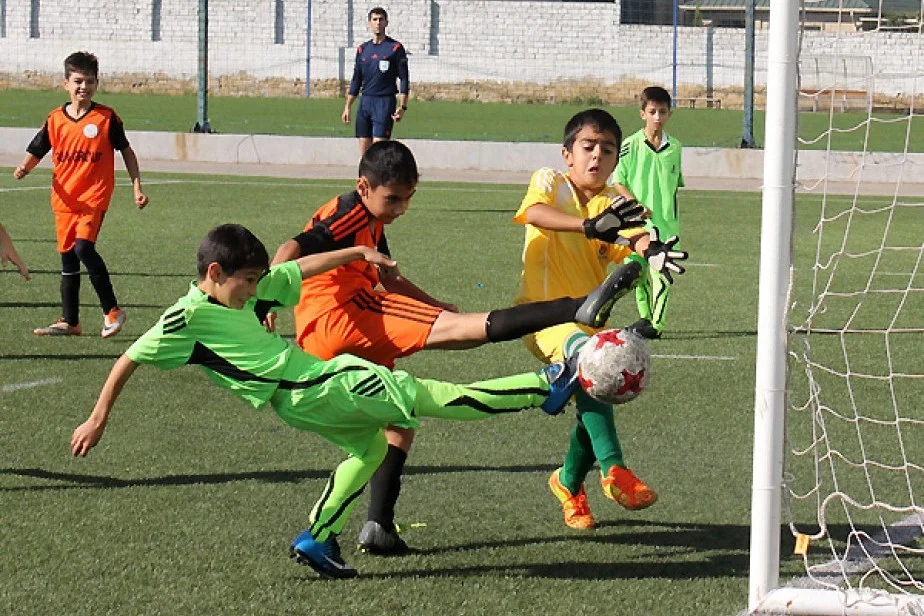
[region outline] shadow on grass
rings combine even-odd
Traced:
[[[0,308],[61,308],[61,301],[48,301],[46,302],[0,302]],[[120,302],[119,306],[125,308],[140,308],[165,309],[166,307],[161,304],[144,304],[122,303]],[[79,307],[89,309],[99,309],[99,304],[81,303]]]
[[[194,279],[196,276],[194,272],[178,273],[163,273],[141,272],[130,272],[110,271],[110,276],[123,276],[153,278],[169,278]],[[61,275],[61,269],[54,269],[50,270],[44,269],[30,269],[30,274],[44,274]],[[13,270],[6,273],[14,273],[18,276],[18,271]],[[86,272],[82,270],[81,275],[86,276]]]
[[[207,474],[185,474],[133,479],[122,479],[112,476],[90,475],[52,471],[35,468],[0,468],[0,476],[4,475],[67,483],[54,485],[40,485],[0,487],[0,493],[97,488],[104,489],[151,486],[177,486],[201,484],[220,484],[254,480],[271,483],[295,483],[305,480],[327,479],[333,469],[321,470],[286,470]],[[511,472],[520,473],[551,472],[558,466],[551,465],[530,465],[495,467],[468,465],[457,465],[433,467],[427,466],[413,466],[405,468],[404,476],[473,472]]]

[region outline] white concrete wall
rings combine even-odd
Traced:
[[[411,82],[516,81],[539,82],[591,77],[613,84],[627,78],[670,85],[673,32],[669,26],[619,26],[619,2],[602,3],[477,0],[392,0],[380,3],[390,11],[390,34],[403,42],[411,54]],[[63,0],[41,0],[38,38],[30,38],[30,0],[7,0],[5,36],[0,38],[0,73],[15,74],[29,71],[59,75],[63,58],[73,50],[88,49],[100,56],[104,73],[160,73],[185,79],[197,73],[197,3],[193,0],[165,0],[161,12],[161,41],[151,41],[151,0],[87,0],[77,5]],[[210,73],[214,76],[237,74],[242,71],[259,78],[304,79],[306,72],[307,0],[285,0],[285,41],[274,44],[275,1],[209,0]],[[803,55],[828,55],[836,48],[843,56],[872,56],[875,90],[887,94],[913,91],[913,77],[924,65],[921,36],[904,33],[805,33]],[[311,78],[326,79],[349,76],[355,45],[369,38],[365,14],[376,3],[351,0],[311,0]],[[737,29],[680,28],[678,38],[678,81],[682,84],[742,86],[744,70],[744,30]],[[760,31],[756,38],[756,84],[765,83],[767,31]]]
[[[129,131],[128,136],[142,163],[153,161],[278,165],[302,165],[306,168],[320,166],[356,168],[357,160],[356,140],[347,138],[287,137],[283,136],[147,132]],[[545,143],[505,143],[462,141],[409,140],[403,140],[414,152],[422,171],[432,170],[447,171],[522,172],[527,174],[544,166],[561,166],[560,145]],[[804,151],[800,153],[797,176],[800,182],[811,183],[826,177],[831,182],[855,182],[861,177],[865,184],[887,183],[924,184],[924,154],[868,153],[834,152],[828,158],[822,151]],[[682,163],[685,177],[721,180],[761,180],[763,168],[763,150],[684,147]],[[0,158],[17,165],[36,129],[16,128],[0,128]],[[42,163],[47,166],[49,157]]]

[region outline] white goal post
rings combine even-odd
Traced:
[[[853,195],[834,199],[825,180],[820,181],[820,218],[806,228],[817,244],[801,250],[802,254],[814,252],[814,263],[796,265],[796,176],[800,85],[799,63],[802,41],[799,0],[770,0],[756,366],[748,614],[786,614],[816,616],[924,616],[924,409],[924,200],[903,194],[910,179],[901,167],[892,175],[893,191],[878,203],[865,198],[860,183],[869,160],[870,135],[890,121],[907,123],[904,152],[894,155],[897,167],[912,161],[914,145],[915,95],[910,92],[910,110],[892,120],[873,117],[873,87],[867,84],[866,120],[852,127],[863,143]],[[784,563],[801,566],[801,573],[781,584],[782,523],[791,527],[797,555],[786,554]],[[821,110],[830,115],[827,138],[829,159],[844,108],[830,104]],[[908,81],[924,83],[924,59],[908,58]],[[803,485],[790,467],[792,456],[815,474]],[[812,84],[811,94],[818,97],[845,87]],[[794,282],[797,273],[809,277],[807,300]],[[807,503],[814,518],[800,520],[793,507]],[[808,426],[793,437],[793,409]],[[878,244],[868,251],[855,247],[867,238]],[[872,232],[863,228],[872,219],[883,228]],[[875,14],[883,11],[876,0],[867,0]],[[891,447],[886,454],[873,450],[884,442]],[[793,393],[793,379],[808,393]],[[912,34],[924,39],[920,24]],[[851,438],[834,443],[844,433]]]

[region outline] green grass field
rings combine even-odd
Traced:
[[[125,389],[103,440],[86,460],[69,457],[70,432],[88,415],[113,360],[189,287],[198,239],[216,223],[243,222],[265,241],[270,252],[300,229],[316,207],[352,183],[146,174],[150,208],[138,213],[124,184],[118,188],[99,243],[129,320],[122,335],[105,341],[95,335],[101,320],[88,280],[82,289],[83,338],[43,340],[29,332],[59,317],[59,266],[48,199],[49,173],[41,170],[16,185],[5,168],[0,175],[2,218],[35,275],[27,284],[7,269],[0,271],[0,494],[0,546],[0,612],[20,616],[126,614],[544,614],[732,615],[746,605],[759,223],[758,194],[684,192],[684,241],[692,262],[676,286],[667,336],[651,344],[654,376],[646,394],[618,410],[617,420],[629,464],[660,493],[660,502],[644,512],[630,513],[604,499],[591,476],[587,492],[601,528],[585,534],[567,529],[545,481],[560,463],[575,415],[548,417],[536,411],[474,423],[424,422],[410,459],[397,515],[416,554],[380,560],[354,553],[352,543],[364,517],[365,495],[343,535],[345,556],[363,575],[351,583],[324,582],[286,557],[289,541],[305,526],[308,511],[342,454],[314,435],[288,428],[268,409],[260,413],[216,388],[194,367],[165,372],[143,366]],[[389,229],[389,241],[405,275],[433,294],[472,312],[505,305],[515,296],[523,231],[510,220],[524,187],[423,183],[407,215]],[[539,367],[521,344],[514,342],[461,352],[423,352],[398,366],[420,376],[464,382]],[[624,300],[613,317],[616,325],[636,320],[633,303]],[[789,539],[784,539],[785,574],[799,575]],[[734,239],[722,240],[713,232],[722,220],[735,220]],[[293,321],[285,314],[280,331],[291,335]]]
[[[525,104],[418,101],[412,100],[407,117],[394,129],[396,138],[560,143],[562,127],[572,114],[595,104]],[[353,126],[340,123],[343,99],[306,98],[266,98],[210,97],[209,102],[209,121],[214,130],[221,133],[353,137]],[[101,91],[96,98],[119,112],[129,130],[188,132],[197,120],[196,96],[183,96],[123,94]],[[742,110],[678,108],[671,121],[669,132],[678,135],[686,146],[723,147],[734,148],[740,146],[743,129]],[[812,142],[802,146],[807,149],[827,149],[829,133],[833,150],[863,150],[865,113],[804,113],[799,118],[800,136]],[[49,111],[67,100],[65,91],[3,90],[0,94],[0,126],[39,128]],[[908,118],[879,114],[869,126],[869,151],[904,151],[907,136],[911,153],[924,151],[924,141],[913,136],[924,129],[921,117],[915,117],[909,130]],[[608,107],[627,135],[642,127],[636,107]],[[760,145],[764,137],[764,112],[759,110],[754,113],[753,135]],[[829,121],[836,130],[828,133]],[[838,132],[859,126],[860,130]]]

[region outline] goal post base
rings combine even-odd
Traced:
[[[746,612],[750,616],[775,616],[779,615],[806,616],[916,616],[924,614],[924,598],[881,592],[865,591],[861,592],[797,588],[781,588],[769,592],[759,603],[757,607]]]

